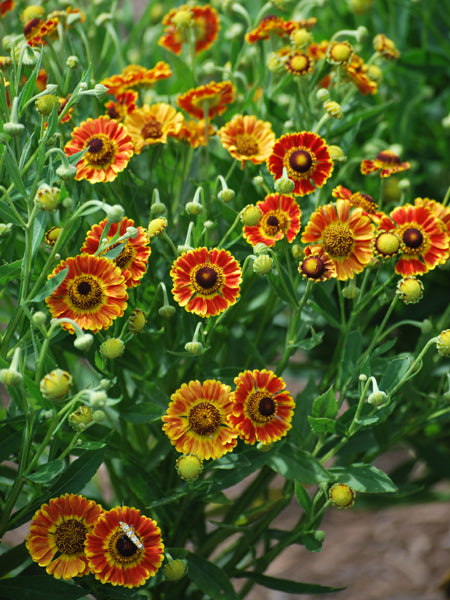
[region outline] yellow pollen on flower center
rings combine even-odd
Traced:
[[[96,277],[92,275],[82,275],[77,277],[76,277],[68,287],[68,298],[75,309],[82,311],[95,311],[103,302],[103,289]]]
[[[306,72],[308,69],[310,63],[308,57],[304,55],[295,55],[289,60],[289,65],[292,71],[299,73]]]
[[[90,137],[86,142],[83,149],[88,147],[88,150],[84,156],[84,158],[89,165],[96,166],[105,166],[112,163],[117,153],[117,147],[115,142],[105,134],[99,133]]]
[[[87,529],[81,521],[75,519],[71,519],[65,521],[58,525],[54,534],[54,540],[59,552],[62,554],[66,554],[70,555],[82,553],[84,552],[84,542],[86,537]]]
[[[237,150],[241,155],[246,156],[252,156],[257,154],[259,148],[257,143],[252,135],[245,133],[241,134],[237,134],[235,144]]]
[[[288,220],[284,214],[280,212],[271,211],[262,217],[260,225],[265,234],[269,237],[277,237],[280,232],[283,233],[287,230],[288,226]]]
[[[136,250],[128,240],[120,253],[117,257],[113,259],[113,262],[122,270],[130,267],[136,255]],[[116,244],[108,248],[108,251],[112,250],[115,247],[120,244]]]
[[[385,256],[392,256],[398,252],[400,245],[400,240],[396,235],[392,233],[386,232],[387,233],[382,233],[376,238],[375,243],[376,250],[381,254]]]
[[[222,424],[222,417],[220,411],[211,402],[203,401],[196,405],[190,410],[188,420],[190,429],[195,433],[199,435],[206,436],[212,435],[218,431]]]
[[[296,149],[288,155],[287,164],[288,175],[291,175],[303,177],[308,175],[312,166],[314,165],[313,157],[311,155],[308,151],[300,149]]]
[[[142,137],[145,139],[159,139],[162,135],[162,127],[160,122],[151,116],[150,119],[145,123],[140,132]]]
[[[349,256],[354,246],[354,238],[348,224],[342,223],[332,223],[324,229],[322,238],[323,242],[323,247],[329,256],[334,259],[345,258]]]
[[[267,390],[258,390],[249,395],[246,401],[246,412],[253,423],[260,424],[264,424],[270,422],[275,418],[277,411],[277,407],[278,405],[276,400]]]

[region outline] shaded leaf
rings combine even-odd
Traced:
[[[232,577],[243,577],[254,580],[258,584],[267,588],[293,594],[324,594],[344,589],[346,588],[338,588],[316,584],[305,583],[263,575],[259,573],[252,572],[246,571],[248,572],[241,572],[233,573]]]
[[[52,293],[64,280],[69,271],[69,267],[66,267],[48,280],[39,293],[32,298],[27,301],[30,302],[39,302],[43,300],[47,297],[51,295]]]
[[[397,488],[388,475],[372,465],[360,463],[356,463],[348,467],[338,467],[330,468],[329,472],[334,475],[339,483],[345,483],[350,486],[356,491],[370,493],[391,493],[397,491]]]
[[[187,557],[190,578],[193,583],[205,594],[216,600],[238,600],[239,598],[232,585],[229,576],[218,566],[195,554],[189,553]]]

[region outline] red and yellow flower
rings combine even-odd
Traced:
[[[315,282],[327,280],[336,276],[336,268],[334,263],[326,253],[322,246],[306,246],[304,254],[304,259],[298,264],[298,271],[303,277]]]
[[[155,575],[164,560],[164,547],[161,537],[160,529],[155,521],[141,514],[139,510],[133,507],[121,506],[103,513],[96,523],[93,529],[86,537],[85,550],[90,569],[97,579],[104,583],[119,585],[129,588],[141,586],[151,577]]]
[[[275,193],[266,196],[263,201],[259,201],[256,205],[262,213],[258,223],[253,226],[244,226],[243,231],[243,235],[247,242],[254,246],[260,242],[270,247],[274,246],[277,241],[285,237],[291,243],[300,230],[301,211],[293,196]]]
[[[52,499],[35,513],[30,524],[30,531],[26,539],[26,546],[33,560],[46,569],[47,573],[58,579],[62,578],[69,581],[72,577],[86,575],[90,571],[86,557],[84,545],[87,534],[91,531],[103,511],[102,507],[95,502],[74,494],[66,494],[60,497]]]
[[[3,17],[10,11],[15,7],[15,2],[12,0],[3,0],[0,4],[0,16]]]
[[[188,142],[192,148],[196,148],[200,146],[205,146],[207,143],[205,119],[199,120],[183,120],[178,133],[173,136],[179,140]],[[210,123],[208,123],[208,139],[216,134],[217,132],[216,128]]]
[[[139,155],[144,147],[157,143],[167,143],[168,136],[177,134],[184,120],[183,115],[174,108],[168,104],[163,102],[150,105],[146,104],[142,107],[127,115],[125,119],[125,126],[133,142],[135,154]]]
[[[368,76],[369,68],[364,62],[362,58],[355,54],[354,53],[349,64],[344,67],[344,72],[348,78],[358,89],[363,95],[376,94],[378,90],[377,82],[373,80]]]
[[[268,15],[261,20],[257,27],[246,34],[245,39],[248,43],[253,44],[260,40],[268,40],[273,35],[283,38],[288,37],[295,31],[299,29],[312,29],[317,22],[317,18],[312,18],[296,21],[291,20],[287,21],[281,17],[273,15]]]
[[[143,87],[149,87],[159,80],[168,78],[172,75],[172,71],[167,63],[163,61],[159,61],[154,67],[150,69],[134,64],[129,65],[123,69],[121,73],[102,80],[101,84],[108,88],[108,93],[116,95],[121,94],[128,90]]]
[[[149,245],[150,241],[149,237],[143,227],[137,226],[137,235],[134,237],[129,237],[119,255],[111,261],[120,268],[121,272],[125,279],[125,283],[127,287],[135,287],[139,284],[147,269],[148,260],[151,252]],[[108,223],[107,218],[101,222],[93,226],[87,234],[84,244],[80,251],[92,255],[96,253],[103,238],[105,228]],[[115,235],[123,236],[129,227],[135,227],[133,220],[125,217],[118,223],[111,223],[106,236],[108,240],[112,239]],[[106,252],[112,250],[118,243],[107,248]]]
[[[199,316],[204,317],[216,316],[234,304],[239,296],[242,273],[238,262],[227,250],[214,248],[210,250],[204,247],[185,252],[174,261],[170,272],[173,282],[172,294],[179,305]]]
[[[389,150],[385,150],[380,152],[374,160],[363,160],[361,163],[361,173],[367,175],[373,172],[380,170],[380,176],[384,178],[396,173],[410,169],[410,162],[401,162],[399,157],[393,152]]]
[[[202,459],[216,459],[233,450],[237,443],[238,434],[229,424],[227,419],[231,411],[231,387],[215,380],[208,380],[202,383],[198,381],[191,381],[187,384],[183,384],[171,397],[171,401],[166,413],[162,418],[164,431],[177,451],[184,454],[193,454]]]
[[[415,206],[407,204],[391,211],[390,216],[382,219],[378,228],[378,232],[393,232],[400,238],[400,250],[401,256],[397,262],[395,268],[396,273],[405,276],[421,275],[433,269],[438,265],[445,263],[449,255],[449,237],[442,225],[428,208],[421,205]]]
[[[340,185],[332,190],[332,196],[339,199],[346,199],[355,207],[363,208],[365,214],[369,216],[373,222],[377,223],[384,216],[383,212],[378,210],[378,205],[371,196],[362,192],[357,192],[353,193],[348,189]]]
[[[423,206],[429,209],[443,226],[450,238],[450,206],[445,206],[441,203],[429,198],[416,198],[414,201],[415,206]]]
[[[45,38],[48,37],[55,32],[59,22],[58,18],[51,18],[45,19],[33,18],[28,21],[23,28],[23,32],[29,46],[33,47],[42,44],[46,45]]]
[[[178,55],[181,53],[182,46],[189,41],[189,38],[192,34],[196,54],[209,48],[217,38],[220,27],[218,14],[216,10],[209,5],[201,6],[191,6],[183,5],[179,7],[171,9],[168,14],[164,17],[162,22],[165,27],[165,34],[159,39],[158,44]]]
[[[224,81],[217,83],[213,81],[207,84],[202,85],[178,96],[177,102],[179,107],[185,111],[191,116],[198,119],[203,119],[206,115],[210,118],[222,114],[230,103],[234,102],[235,94],[235,86],[229,81]]]
[[[286,70],[295,76],[302,76],[312,71],[313,67],[313,63],[311,57],[305,52],[298,51],[289,54],[284,62],[284,66]]]
[[[355,274],[360,273],[369,262],[372,256],[372,249],[371,244],[374,234],[374,226],[369,218],[361,208],[353,208],[348,200],[338,200],[335,204],[331,203],[320,207],[313,212],[302,236],[302,241],[314,245],[320,245],[335,265],[337,279],[346,280],[353,278]]]
[[[106,103],[105,107],[109,118],[122,122],[125,116],[135,111],[137,108],[136,102],[139,94],[134,90],[130,90],[121,93],[117,93],[116,97],[116,101],[112,100]]]
[[[315,188],[311,181],[318,187],[322,187],[333,171],[333,163],[324,140],[316,133],[304,131],[298,133],[286,134],[277,140],[267,161],[268,170],[274,175],[275,179],[281,178],[283,174],[283,168],[286,168],[289,178],[293,180],[295,184],[293,194],[302,196],[314,192]]]
[[[271,371],[263,370],[244,371],[237,376],[234,381],[236,389],[232,396],[232,411],[228,418],[232,427],[238,431],[239,435],[246,443],[253,444],[258,441],[264,444],[269,444],[282,438],[291,427],[291,422],[295,405],[292,395],[285,389],[285,384],[282,378],[278,377]]]
[[[133,153],[133,144],[131,138],[123,125],[105,116],[101,116],[95,119],[90,118],[83,122],[72,131],[72,140],[66,144],[64,150],[68,157],[87,148],[87,151],[76,165],[77,169],[76,180],[86,179],[92,183],[113,181],[121,171],[125,169]]]
[[[53,317],[60,318],[69,318],[76,322],[81,328],[91,330],[95,333],[102,329],[107,329],[117,317],[122,316],[127,306],[126,301],[128,297],[125,279],[119,267],[105,257],[92,256],[88,254],[83,254],[62,260],[49,277],[49,279],[67,267],[68,272],[62,283],[45,300]],[[73,327],[68,323],[62,323],[63,328],[74,334]]]
[[[266,161],[271,153],[275,140],[275,136],[270,123],[258,119],[252,115],[242,115],[238,114],[217,132],[222,144],[234,158],[242,161],[242,168],[245,164],[245,160],[249,160],[254,164],[260,164]]]

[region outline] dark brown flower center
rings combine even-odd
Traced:
[[[62,554],[78,554],[84,552],[84,543],[87,531],[87,529],[81,521],[74,519],[69,519],[58,525],[54,534],[54,538],[58,551]]]
[[[261,220],[261,227],[264,233],[269,237],[274,238],[278,238],[280,233],[284,234],[288,228],[289,224],[288,219],[284,213],[280,212],[276,213],[272,212],[265,214]]]
[[[272,421],[275,417],[277,409],[277,403],[275,398],[265,390],[259,390],[254,392],[247,398],[246,405],[246,412],[253,423],[260,424],[264,424]]]
[[[316,256],[308,256],[301,264],[301,272],[308,277],[312,279],[319,279],[325,271],[325,263],[320,257]]]
[[[119,536],[116,542],[116,549],[119,554],[124,557],[129,557],[134,555],[138,551],[137,547],[127,535],[123,534]]]
[[[301,173],[306,173],[311,167],[313,163],[313,160],[309,152],[305,150],[294,150],[289,157],[289,165],[294,172]]]
[[[203,401],[196,405],[190,410],[188,419],[190,428],[193,432],[203,436],[208,436],[212,435],[218,431],[222,424],[222,417],[220,411],[211,402]]]
[[[242,134],[237,134],[235,144],[237,150],[241,155],[246,156],[252,156],[258,153],[258,145],[253,136],[249,134],[244,133]]]
[[[342,223],[332,223],[327,226],[323,232],[322,241],[323,239],[323,247],[329,256],[334,259],[347,257],[351,252],[353,248],[354,242],[353,236],[348,224]]]
[[[268,417],[274,414],[276,407],[276,406],[272,397],[270,396],[265,396],[260,400],[259,405],[259,410],[262,416]]]
[[[89,138],[84,146],[88,148],[88,152],[85,154],[84,158],[89,165],[100,166],[105,166],[110,164],[113,162],[116,155],[116,145],[114,141],[105,134],[99,133]]]
[[[68,287],[67,294],[69,300],[75,309],[82,311],[90,311],[94,310],[103,303],[103,289],[98,279],[91,275],[82,275],[75,278],[72,283]]]
[[[149,119],[141,129],[141,134],[144,139],[158,139],[162,137],[162,128],[160,123],[154,118],[150,117]]]
[[[95,138],[95,137],[90,139],[87,145],[89,149],[89,152],[93,153],[97,153],[101,151],[102,150],[104,145],[103,142],[100,138]]]
[[[23,29],[23,33],[25,37],[31,36],[32,32],[34,32],[43,21],[41,19],[37,18],[33,18],[26,23]]]
[[[421,231],[415,228],[407,228],[403,233],[402,239],[404,243],[408,248],[415,249],[419,248],[423,242],[423,235]]]
[[[214,287],[217,283],[218,275],[216,271],[212,268],[208,266],[204,266],[199,269],[195,275],[195,279],[199,286],[205,289],[210,289]]]
[[[381,152],[377,155],[376,160],[377,160],[390,165],[395,165],[400,164],[400,159],[397,155],[390,151],[386,150]]]

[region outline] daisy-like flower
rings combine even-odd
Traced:
[[[1,2],[0,3],[0,16],[3,17],[10,11],[14,8],[15,4],[16,3],[12,0],[5,0]]]
[[[178,55],[181,53],[182,46],[189,41],[189,35],[193,35],[195,54],[196,54],[209,48],[217,38],[220,27],[218,14],[216,10],[209,5],[201,6],[190,6],[184,5],[170,10],[168,14],[164,17],[162,22],[165,27],[165,34],[159,39],[158,44]]]
[[[192,148],[196,148],[200,146],[205,146],[207,142],[206,135],[206,130],[205,119],[199,120],[183,120],[178,133],[172,136],[179,140],[188,142]],[[208,123],[208,138],[209,138],[217,134],[217,130],[212,124]]]
[[[355,274],[360,273],[369,262],[372,256],[371,244],[374,233],[374,226],[368,216],[366,216],[361,208],[353,208],[348,200],[338,200],[335,204],[331,203],[320,207],[312,214],[302,236],[302,241],[310,244],[321,245],[324,250],[336,267],[336,277],[340,280],[347,280],[353,278]]]
[[[45,300],[53,317],[60,318],[69,318],[76,322],[82,329],[89,329],[95,333],[102,329],[107,329],[117,317],[122,316],[127,306],[126,301],[128,296],[124,277],[119,267],[105,257],[98,257],[87,254],[83,254],[62,260],[49,277],[49,279],[67,267],[69,270],[63,282]],[[63,323],[63,327],[74,334],[73,327],[67,323]]]
[[[141,514],[139,510],[133,507],[121,506],[103,513],[86,539],[85,550],[90,569],[97,579],[104,583],[132,588],[143,585],[150,577],[154,576],[162,564],[164,557],[163,553],[164,549],[160,529],[155,521]]]
[[[47,573],[58,579],[62,578],[67,580],[73,577],[86,575],[90,571],[85,554],[84,543],[87,535],[92,529],[103,511],[102,507],[98,504],[81,496],[73,494],[66,494],[58,498],[51,499],[48,504],[44,504],[34,515],[30,525],[30,532],[26,539],[26,546],[33,560],[46,569]]]
[[[157,143],[167,143],[167,136],[177,134],[184,119],[183,115],[168,104],[163,102],[150,105],[145,105],[126,116],[125,121],[126,128],[133,141],[135,154],[140,154],[144,147]]]
[[[371,196],[362,192],[357,192],[353,193],[348,189],[340,185],[332,190],[332,196],[339,199],[346,199],[353,205],[351,206],[362,208],[366,214],[370,217],[373,222],[378,222],[384,216],[384,212],[378,211],[378,205]]]
[[[128,239],[125,244],[119,255],[111,261],[120,268],[127,287],[135,287],[139,284],[147,269],[148,259],[152,250],[149,248],[150,239],[143,227],[137,226],[137,235]],[[93,255],[97,252],[100,243],[104,236],[103,232],[109,220],[106,219],[91,228],[87,235],[83,246],[80,251]],[[118,223],[111,224],[106,237],[110,240],[115,235],[119,232],[119,236],[125,235],[128,227],[134,227],[134,220],[125,217]],[[114,246],[107,247],[107,252],[111,250]]]
[[[286,70],[295,76],[302,76],[312,71],[313,67],[313,63],[311,59],[306,52],[297,51],[297,52],[288,55],[284,63],[284,66]]]
[[[407,204],[392,210],[389,217],[382,218],[378,228],[378,232],[391,232],[397,234],[400,240],[400,250],[401,256],[395,266],[396,273],[405,276],[421,275],[433,269],[447,260],[449,252],[449,238],[445,230],[430,210],[424,206],[415,206]]]
[[[389,150],[385,150],[380,152],[374,160],[363,160],[361,163],[361,173],[366,175],[380,170],[380,176],[384,178],[396,173],[410,169],[410,162],[401,162],[399,157],[393,152]]]
[[[190,90],[183,94],[179,95],[177,100],[178,106],[187,112],[191,116],[198,119],[203,119],[206,113],[209,118],[222,114],[226,109],[228,104],[234,102],[235,92],[235,86],[229,81],[224,81],[217,83],[213,81],[209,83]]]
[[[450,206],[445,206],[441,203],[429,198],[415,198],[414,202],[415,206],[423,206],[427,208],[432,212],[437,219],[442,225],[444,229],[450,237]]]
[[[264,370],[245,371],[239,374],[234,380],[236,389],[232,396],[232,411],[228,418],[231,425],[238,431],[239,435],[246,443],[253,444],[258,441],[264,444],[269,444],[282,438],[291,427],[291,421],[295,405],[292,395],[285,389],[285,384],[282,378],[278,377],[271,371]]]
[[[105,106],[109,118],[122,122],[125,116],[135,111],[137,108],[136,102],[139,94],[134,90],[130,90],[116,94],[116,101],[110,100]]]
[[[108,88],[108,93],[116,96],[125,92],[125,91],[143,87],[149,87],[159,80],[168,78],[172,75],[172,71],[167,63],[163,61],[159,61],[153,68],[148,69],[139,65],[133,64],[126,66],[120,74],[114,75],[99,82]]]
[[[398,58],[400,54],[395,45],[395,43],[384,34],[377,34],[373,40],[373,44],[375,51],[379,53],[382,57],[388,60],[394,60]]]
[[[300,229],[301,212],[299,207],[293,196],[275,193],[266,196],[264,200],[257,203],[257,206],[262,213],[258,223],[253,226],[244,226],[243,231],[243,235],[247,242],[254,246],[260,242],[270,247],[274,246],[276,242],[286,236],[289,243],[293,241]]]
[[[320,281],[324,281],[336,276],[336,269],[335,265],[321,246],[307,246],[305,249],[305,256],[298,266],[298,271],[303,277],[315,282]]]
[[[275,140],[275,136],[270,123],[258,119],[252,115],[242,115],[238,114],[217,132],[222,144],[234,158],[242,161],[243,168],[246,160],[250,160],[254,164],[259,164],[266,161],[272,150]]]
[[[83,122],[72,131],[72,140],[66,144],[64,150],[68,157],[87,148],[86,152],[76,165],[77,171],[76,180],[86,179],[92,183],[113,181],[121,171],[125,169],[133,153],[133,144],[131,138],[123,125],[105,116],[101,116],[95,119],[90,118]]]
[[[229,452],[236,446],[238,434],[228,425],[227,418],[231,411],[231,387],[215,380],[208,380],[202,383],[198,381],[191,381],[187,384],[183,384],[171,397],[171,401],[166,413],[162,418],[164,431],[177,451],[184,454],[194,454],[202,460],[217,459]]]
[[[34,47],[46,43],[44,38],[49,37],[56,29],[59,22],[58,18],[41,19],[37,18],[33,18],[24,25],[23,32],[29,46]]]
[[[363,95],[371,94],[372,95],[377,93],[377,82],[371,79],[370,78],[367,73],[369,68],[364,62],[362,58],[355,54],[354,53],[349,64],[344,67],[344,73]]]
[[[312,29],[317,22],[317,18],[312,18],[296,21],[286,21],[281,17],[273,15],[268,15],[262,19],[257,27],[246,34],[245,39],[248,43],[253,44],[260,40],[268,40],[273,35],[283,38],[289,37],[293,32],[299,29]]]
[[[235,303],[239,295],[242,276],[240,265],[232,255],[227,250],[214,248],[210,250],[204,247],[184,253],[174,261],[170,272],[173,282],[172,292],[175,300],[188,311],[203,317],[215,316],[222,312]]]
[[[267,161],[268,170],[274,175],[275,179],[281,178],[283,174],[283,168],[287,168],[288,178],[293,180],[295,184],[293,194],[302,196],[313,192],[315,188],[311,181],[318,187],[322,187],[333,171],[333,163],[324,140],[316,133],[304,131],[297,133],[286,134],[277,140]]]

